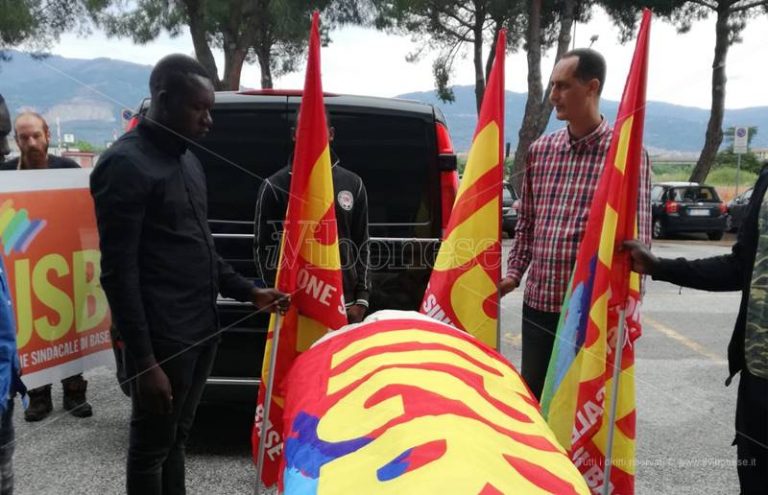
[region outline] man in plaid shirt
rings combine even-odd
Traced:
[[[605,82],[606,66],[603,56],[591,49],[576,49],[565,54],[556,65],[552,73],[550,100],[555,108],[557,118],[567,122],[567,127],[537,140],[528,149],[514,243],[508,259],[508,272],[498,285],[502,296],[518,287],[525,271],[530,268],[525,286],[522,328],[522,365],[521,374],[536,397],[540,398],[553,346],[562,304],[586,225],[593,196],[610,146],[612,130],[599,110],[600,95]],[[641,172],[641,188],[639,209],[639,238],[650,246],[650,173],[647,155],[645,155]]]

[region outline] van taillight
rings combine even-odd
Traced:
[[[665,204],[665,209],[666,213],[677,213],[679,209],[679,206],[677,202],[671,201],[667,201]]]
[[[437,140],[438,154],[453,154],[455,153],[450,135],[446,126],[439,122],[436,122],[435,126],[436,130]]]
[[[726,204],[721,202],[719,205],[719,207],[721,215],[724,215],[728,213],[728,209],[726,205]]]
[[[458,178],[456,157],[450,135],[445,125],[439,122],[435,122],[435,128],[437,140],[438,162],[438,167],[440,175],[441,193],[441,225],[443,235],[447,228],[452,210],[457,194],[459,182]]]

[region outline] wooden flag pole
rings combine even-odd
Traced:
[[[611,399],[611,410],[609,418],[609,426],[605,460],[603,486],[602,495],[609,495],[610,491],[610,476],[612,465],[612,454],[617,410],[619,382],[624,341],[625,317],[625,307],[620,311],[617,329],[616,346],[616,356],[614,360],[613,381]]]
[[[262,419],[260,428],[259,445],[256,468],[257,475],[255,491],[255,495],[261,495],[262,480],[266,440],[266,429],[269,425],[269,418],[271,402],[273,390],[276,360],[280,332],[283,316],[280,312],[276,312],[272,341],[272,345],[269,358],[269,368],[265,393]]]

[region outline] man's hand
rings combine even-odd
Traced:
[[[172,388],[168,377],[159,365],[155,364],[146,369],[137,376],[137,387],[139,403],[140,407],[154,414],[163,415],[168,415],[172,413],[173,409],[173,405]]]
[[[630,251],[629,252],[632,264],[632,270],[641,274],[648,274],[652,275],[657,268],[660,260],[641,242],[636,240],[623,241],[622,250]]]
[[[263,289],[254,287],[251,292],[251,301],[258,309],[266,309],[271,312],[277,311],[284,315],[290,305],[290,295],[278,291],[274,289]]]
[[[358,323],[362,321],[368,308],[363,305],[357,304],[352,304],[347,310],[347,317],[349,323]]]
[[[498,287],[501,297],[502,297],[509,293],[518,287],[519,283],[520,282],[511,277],[505,277],[499,282]]]

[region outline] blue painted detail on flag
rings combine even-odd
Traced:
[[[373,440],[366,437],[335,443],[326,442],[318,438],[317,429],[320,419],[301,411],[296,417],[292,425],[291,434],[285,443],[286,477],[290,470],[294,470],[305,477],[315,479],[319,477],[320,468],[325,464],[360,449]]]
[[[579,312],[577,339],[576,344],[577,350],[583,346],[586,336],[587,327],[588,325],[589,313],[591,306],[591,301],[593,293],[597,262],[597,253],[590,259],[589,266],[589,275],[586,282],[586,289],[581,295],[579,302],[581,309]]]
[[[377,470],[377,479],[380,481],[386,481],[394,479],[405,473],[409,466],[408,458],[413,450],[409,449],[384,466]]]
[[[293,468],[285,468],[284,485],[284,492],[294,495],[313,495],[317,494],[318,486],[318,479],[307,477],[298,470]]]
[[[558,331],[558,337],[562,343],[556,356],[555,381],[552,388],[553,392],[559,388],[564,378],[574,361],[585,340],[597,262],[597,256],[593,256],[589,265],[589,275],[586,281],[578,284],[571,292],[571,296],[564,306],[565,316],[562,329]]]

